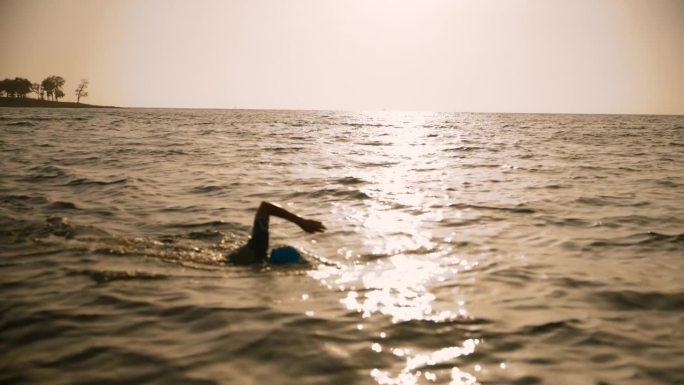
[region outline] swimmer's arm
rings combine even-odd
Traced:
[[[277,205],[263,201],[260,205],[255,216],[260,217],[275,216],[289,221],[299,226],[303,230],[310,233],[322,232],[327,228],[320,222],[303,218]]]

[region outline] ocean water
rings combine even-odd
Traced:
[[[2,108],[0,120],[0,384],[22,384],[588,384],[684,384],[684,116],[557,115],[291,111],[102,109],[84,110]],[[230,266],[223,256],[248,238],[254,210],[264,200],[275,202],[301,215],[324,221],[329,231],[313,236],[280,219],[271,220],[272,244],[290,244],[304,251],[310,264],[294,267]]]

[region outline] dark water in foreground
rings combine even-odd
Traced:
[[[684,384],[684,116],[611,116],[156,110],[52,110],[0,108],[0,384]],[[294,268],[235,267],[224,263],[221,256],[247,238],[254,210],[261,200],[276,201],[301,214],[323,220],[330,231],[311,236],[282,221],[273,220],[273,243],[288,243],[306,251],[312,265]]]

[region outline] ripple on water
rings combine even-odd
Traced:
[[[499,114],[354,113],[349,112],[125,109],[82,111],[4,109],[0,118],[0,144],[8,159],[0,164],[0,286],[5,294],[0,305],[0,383],[350,384],[666,384],[684,383],[680,357],[682,293],[679,264],[682,245],[681,117]],[[276,201],[306,217],[324,220],[330,231],[310,236],[279,220],[273,220],[273,242],[301,247],[312,264],[293,268],[236,267],[225,264],[225,253],[247,240],[254,211],[260,199]]]

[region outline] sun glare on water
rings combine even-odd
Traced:
[[[436,257],[418,258],[399,253],[385,260],[379,259],[374,262],[361,263],[343,267],[322,266],[311,272],[312,276],[333,289],[341,290],[345,295],[339,302],[348,309],[357,312],[362,319],[369,320],[384,316],[393,324],[416,321],[428,322],[432,324],[446,322],[461,318],[466,320],[470,316],[463,301],[456,301],[448,306],[443,303],[437,303],[436,297],[430,290],[431,286],[448,275],[458,274],[460,268],[440,266]],[[449,346],[433,351],[423,349],[418,346],[392,345],[389,341],[385,344],[378,342],[371,343],[369,347],[374,353],[390,355],[397,363],[395,371],[375,368],[371,372],[371,376],[380,384],[417,384],[421,376],[433,382],[437,379],[437,374],[429,371],[429,367],[442,367],[460,357],[472,354],[480,342],[478,339],[467,339],[457,346]],[[450,372],[450,383],[455,385],[476,384],[475,376],[453,366]],[[463,270],[472,268],[464,261],[459,267]],[[357,327],[360,332],[367,328],[360,322]],[[384,338],[387,333],[381,332],[379,337]]]
[[[452,280],[461,272],[473,268],[472,262],[453,254],[453,250],[441,247],[434,240],[434,223],[441,219],[442,213],[434,208],[442,197],[416,188],[421,169],[427,167],[439,168],[429,158],[433,149],[428,139],[435,135],[431,132],[430,117],[419,113],[400,113],[379,112],[368,115],[368,124],[381,123],[382,129],[374,129],[372,137],[358,138],[374,145],[373,150],[363,155],[362,161],[368,164],[382,164],[382,172],[362,169],[356,172],[365,180],[372,181],[363,191],[373,199],[366,199],[362,205],[335,206],[336,213],[341,214],[363,244],[363,250],[352,250],[346,247],[338,248],[338,254],[348,263],[337,266],[323,265],[309,273],[316,279],[333,290],[340,290],[343,295],[339,302],[349,310],[357,312],[362,320],[356,327],[359,332],[364,333],[380,324],[401,326],[404,322],[426,322],[432,325],[470,318],[465,301],[454,298],[437,298],[434,288],[447,279]],[[369,341],[369,348],[374,354],[385,355],[395,363],[389,367],[372,369],[370,375],[379,384],[416,384],[425,382],[442,383],[447,380],[454,385],[469,385],[477,383],[476,377],[458,368],[457,358],[472,354],[480,343],[479,339],[466,339],[455,345],[448,345],[434,351],[420,346],[421,340],[393,343],[386,330],[380,332],[380,341]],[[447,374],[443,368],[453,365]]]

